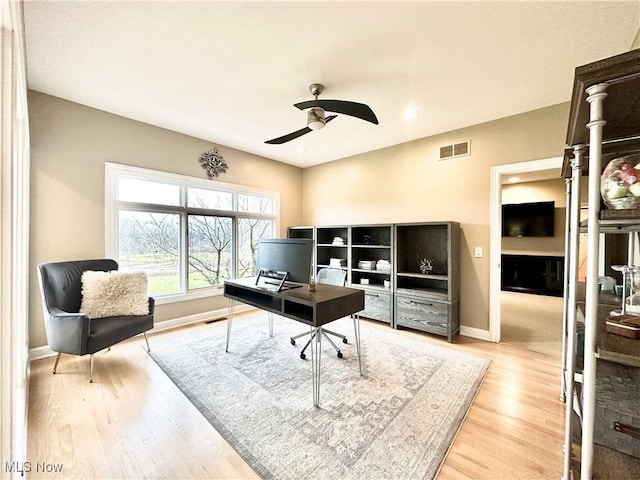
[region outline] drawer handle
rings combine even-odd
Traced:
[[[377,294],[366,294],[367,297],[379,298],[379,295]]]
[[[417,301],[410,300],[410,302],[411,304],[427,306],[433,306],[433,303],[415,302]]]
[[[630,436],[637,439],[640,439],[640,430],[639,428],[617,422],[614,422],[614,429],[619,432]]]

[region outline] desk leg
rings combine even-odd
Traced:
[[[360,329],[359,314],[355,313],[353,316],[354,328],[354,332],[356,340],[356,345],[358,357],[359,365],[359,372],[361,377],[362,375],[361,353],[360,336]]]
[[[272,312],[268,312],[268,323],[269,333],[269,337],[273,337],[273,314]]]
[[[228,352],[232,323],[233,319],[234,309],[234,301],[233,299],[229,299],[228,304],[228,315],[227,332],[226,345],[225,352],[229,353]]]
[[[310,342],[311,354],[312,373],[313,393],[313,401],[315,407],[319,407],[320,389],[320,379],[321,357],[321,344],[322,332],[321,328],[316,328],[314,333],[313,327],[310,327],[311,343]]]

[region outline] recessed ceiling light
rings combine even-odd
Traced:
[[[404,118],[408,120],[414,119],[415,118],[419,115],[419,111],[417,109],[413,108],[409,108],[405,110],[404,114]]]
[[[517,183],[520,179],[521,178],[517,176],[513,176],[508,179],[509,183]]]

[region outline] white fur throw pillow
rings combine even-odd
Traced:
[[[147,315],[149,311],[147,285],[147,276],[146,272],[92,271],[84,271],[81,278],[82,286],[82,298],[80,311],[91,318],[101,318],[114,316],[137,315]]]

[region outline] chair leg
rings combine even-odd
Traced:
[[[290,337],[290,343],[293,345],[295,345],[295,340],[301,337],[305,336],[310,335],[309,332],[306,332]]]
[[[308,348],[315,337],[317,330],[314,331],[314,332],[310,334],[308,333],[306,334],[311,336],[310,337],[308,341],[302,349],[300,354],[300,358],[305,359],[306,359],[306,355],[305,352],[307,348]]]
[[[58,364],[62,353],[60,352],[58,352],[56,358],[52,371],[53,374],[55,374],[57,369]]]
[[[150,348],[148,339],[146,331],[144,332],[143,333],[146,344],[148,354],[150,352]]]
[[[322,328],[318,327],[311,336],[311,337],[305,345],[301,351],[300,356],[304,360],[306,356],[304,351],[310,346],[311,342],[318,333],[326,338],[336,351],[339,358],[344,358],[340,350],[334,342],[328,336]]]
[[[93,379],[94,361],[94,355],[92,354],[90,354],[90,373],[89,382],[92,383],[93,383]]]
[[[346,336],[335,332],[324,329],[323,328],[323,332],[327,334],[333,335],[341,339],[344,344],[348,343],[347,338]],[[295,340],[301,337],[309,335],[309,332],[304,332],[291,337],[290,336],[290,341],[292,345],[295,345]]]
[[[324,333],[332,335],[341,339],[344,344],[348,343],[347,338],[346,336],[329,330],[323,329],[323,331]]]
[[[322,335],[333,347],[336,351],[339,358],[342,358],[342,354],[340,350],[337,346],[327,334],[324,330],[323,328],[321,332],[323,334]]]

